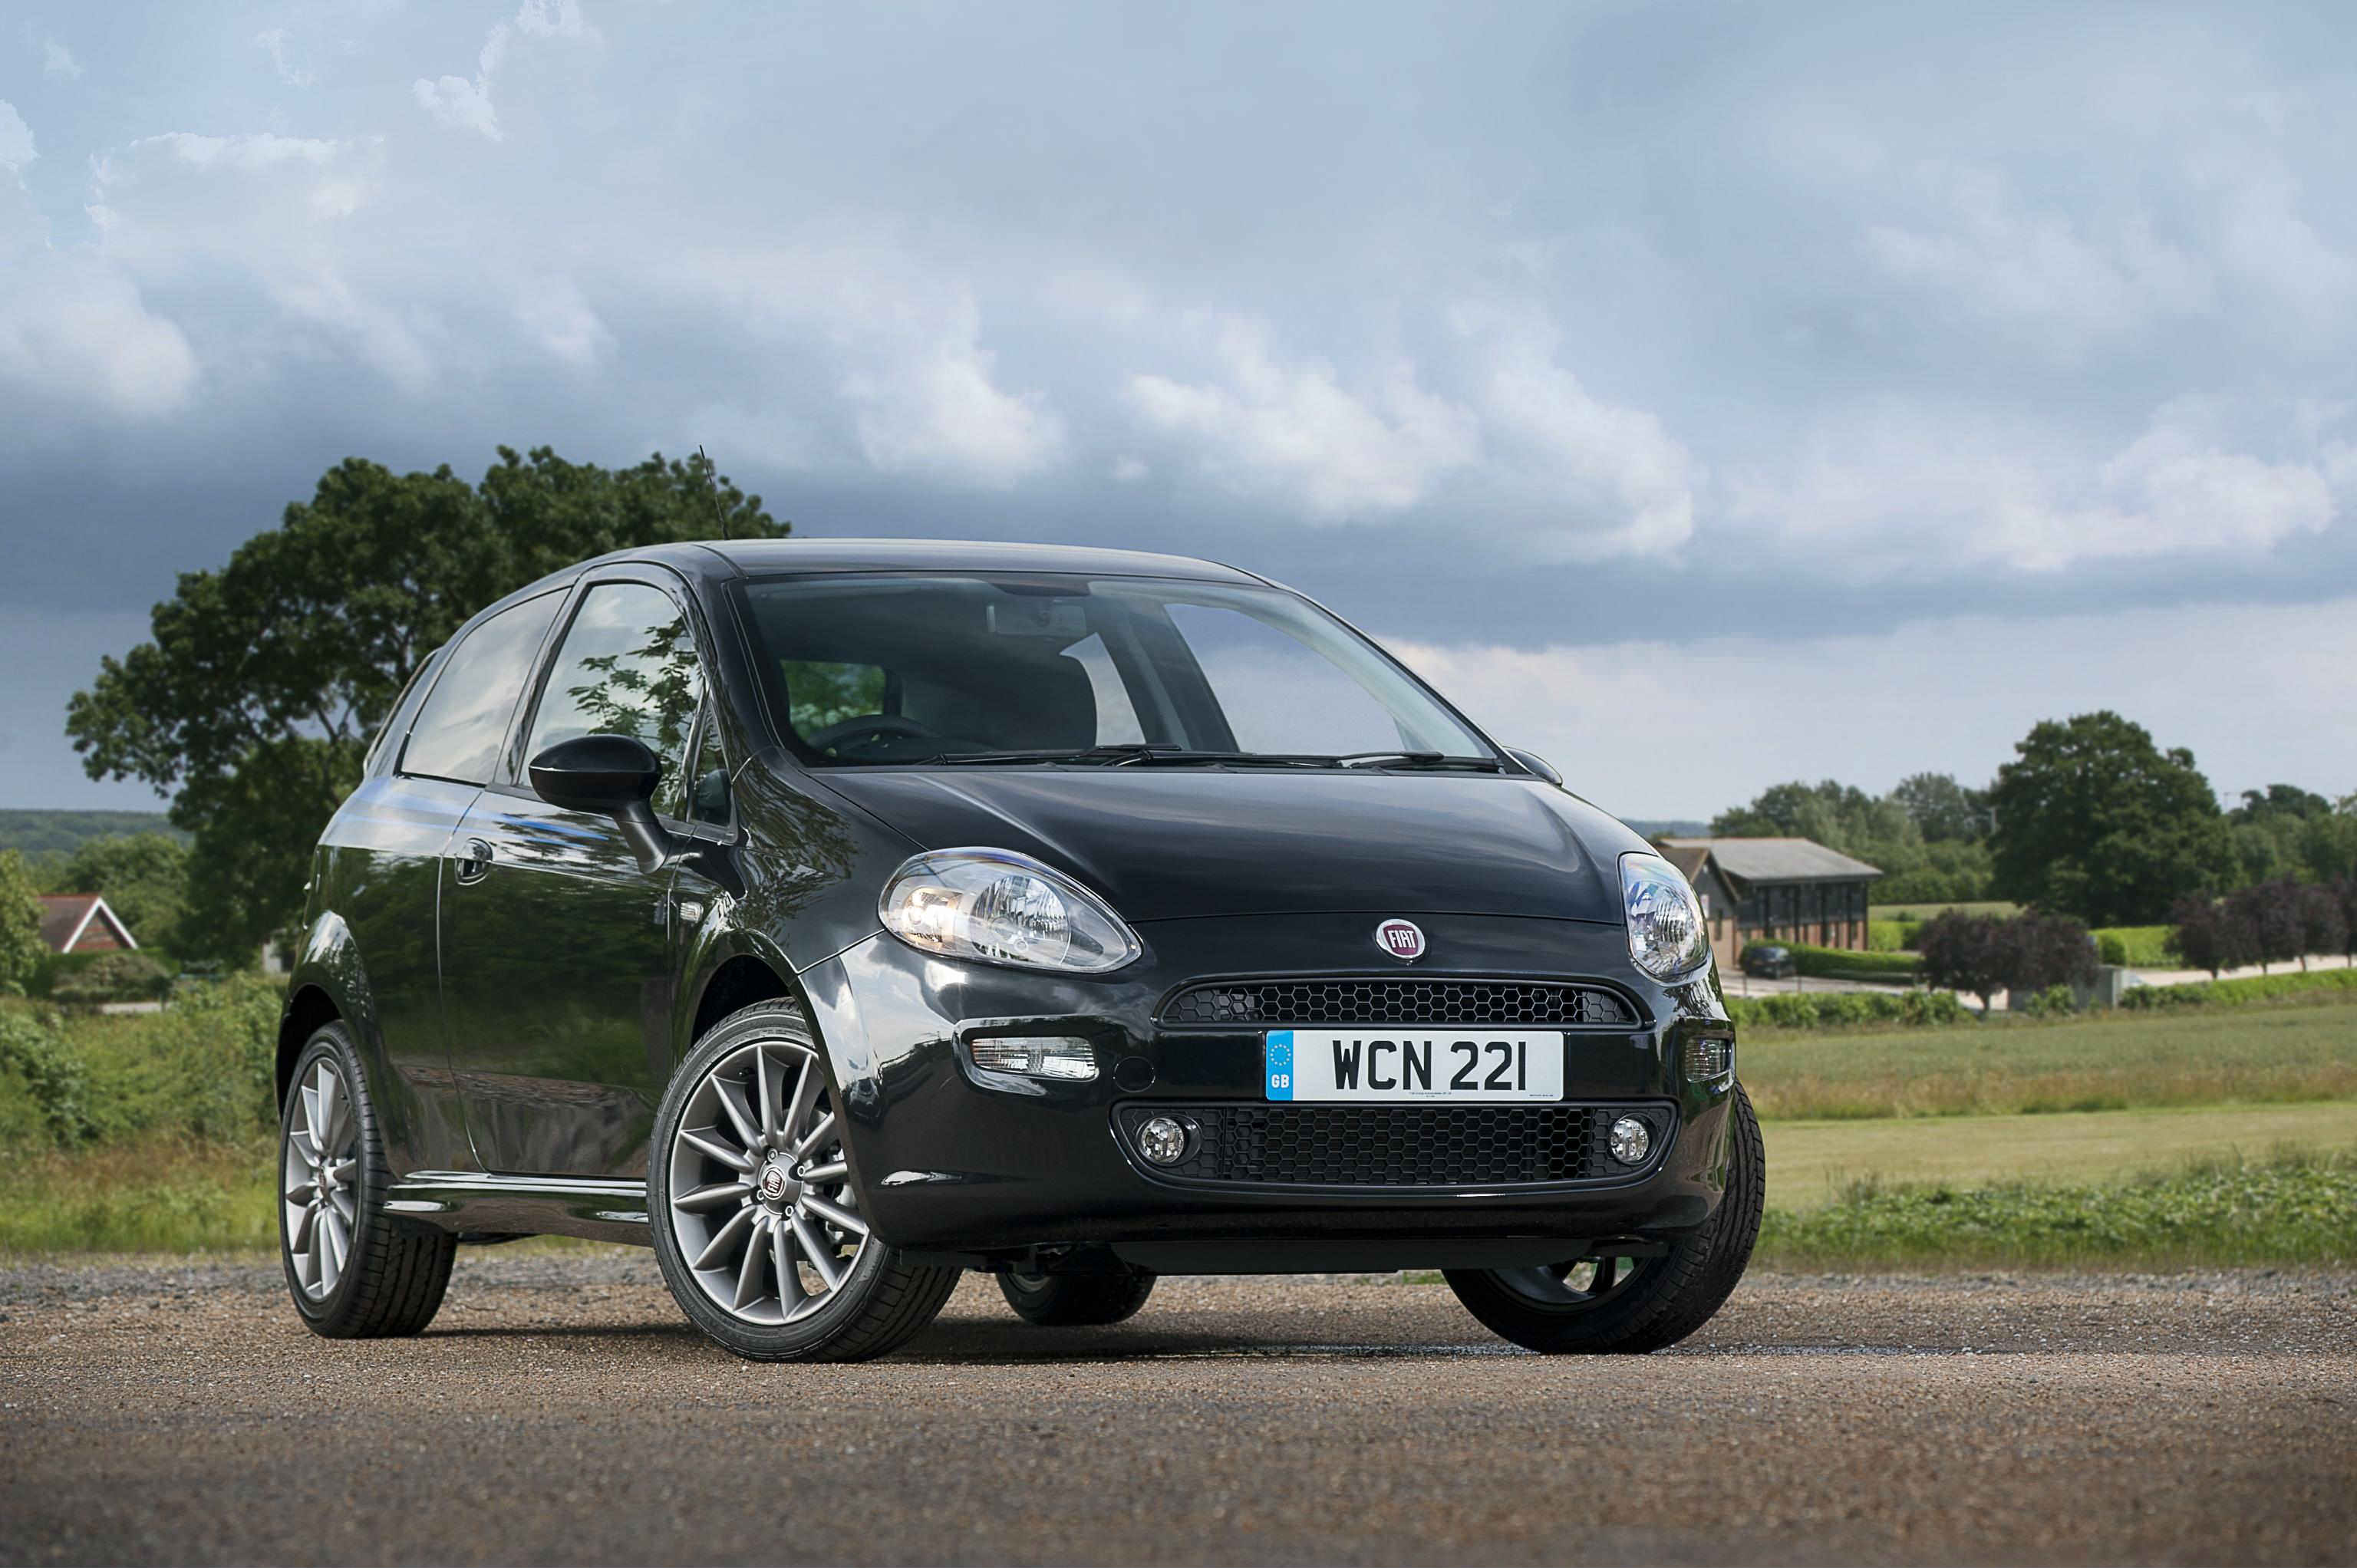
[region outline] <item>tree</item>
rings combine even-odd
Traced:
[[[777,537],[789,531],[698,456],[615,469],[567,463],[544,447],[522,456],[504,446],[480,483],[470,487],[447,468],[404,475],[350,457],[323,475],[312,500],[289,505],[279,526],[248,540],[221,570],[182,575],[175,596],[154,609],[152,640],[103,661],[97,681],[71,700],[67,728],[91,778],[139,778],[172,798],[171,820],[191,832],[188,922],[191,950],[241,964],[297,918],[312,843],[357,777],[369,739],[419,665],[478,608],[553,570],[610,550],[714,536]]]
[[[56,891],[101,894],[142,945],[173,947],[187,896],[188,852],[178,841],[164,833],[101,836],[84,842],[51,880]]]
[[[1953,839],[1929,843],[1898,792],[1878,799],[1855,787],[1826,780],[1813,786],[1800,780],[1770,787],[1749,804],[1723,812],[1709,824],[1717,836],[1785,836],[1807,838],[1877,866],[1885,874],[1874,891],[1877,900],[1891,903],[1970,901],[1986,897],[1988,864],[1986,850],[1977,843]]]
[[[21,854],[14,850],[0,851],[0,993],[20,993],[48,954],[39,933],[42,912],[34,879]]]
[[[2344,956],[2357,961],[2357,875],[2341,877],[2332,886],[2342,913]]]
[[[2275,783],[2263,790],[2246,789],[2241,793],[2241,804],[2229,814],[2230,820],[2239,822],[2254,822],[2279,817],[2305,820],[2331,814],[2334,803],[2322,795],[2286,783]]]
[[[2301,936],[2300,964],[2305,972],[2310,953],[2323,954],[2341,951],[2347,947],[2351,934],[2339,890],[2332,886],[2311,884],[2299,887],[2298,908]]]
[[[2251,953],[2264,972],[2270,961],[2287,961],[2300,957],[2303,950],[2299,886],[2287,878],[2255,884],[2230,894],[2227,902],[2234,916],[2248,929]]]
[[[2190,966],[2209,971],[2214,980],[2222,971],[2252,962],[2256,955],[2256,938],[2242,909],[2206,892],[2183,895],[2172,907],[2170,920],[2173,929],[2166,943]]]
[[[2107,711],[2039,724],[2017,747],[2017,758],[2003,765],[1990,791],[1993,880],[1997,896],[2078,917],[2096,927],[2158,921],[2178,896],[2222,880],[2229,859],[2224,823],[2215,796],[2188,750],[2158,748],[2146,729]]]
[[[1939,914],[1921,927],[1916,942],[1921,956],[1920,972],[1926,985],[1971,993],[1979,998],[1984,1017],[1990,1012],[1995,993],[2007,987],[2013,962],[2004,922],[1993,917],[1949,909]]]
[[[1988,836],[1987,792],[1962,787],[1952,775],[1925,772],[1908,777],[1894,789],[1887,799],[1905,812],[1927,843],[1977,843]]]
[[[2090,983],[2096,975],[2096,948],[2086,925],[2070,917],[2028,911],[2005,923],[2006,987],[2016,998],[2044,991],[2056,984]]]

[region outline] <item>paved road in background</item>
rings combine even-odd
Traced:
[[[1891,1281],[1756,1276],[1706,1333],[1676,1351],[1641,1359],[1542,1359],[1501,1346],[1459,1312],[1445,1287],[1360,1280],[1168,1281],[1134,1323],[1109,1330],[1030,1329],[974,1280],[910,1351],[866,1367],[758,1368],[705,1347],[681,1324],[643,1253],[469,1253],[436,1329],[414,1341],[328,1345],[296,1327],[271,1270],[238,1265],[0,1270],[0,1563],[1262,1562],[2349,1562],[2357,1559],[2357,1277],[2219,1275],[2163,1279]]]

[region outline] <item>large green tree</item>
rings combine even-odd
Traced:
[[[142,945],[175,949],[188,890],[188,851],[178,839],[162,832],[104,835],[84,841],[49,880],[53,891],[101,894]]]
[[[33,877],[22,856],[15,850],[0,851],[0,993],[20,993],[47,956],[48,950],[38,935],[42,914]]]
[[[1947,832],[1983,810],[1981,792],[1965,790],[1945,776],[1918,775],[1882,798],[1830,779],[1813,785],[1799,780],[1770,787],[1749,803],[1719,814],[1709,825],[1717,836],[1789,836],[1807,838],[1873,865],[1885,874],[1874,886],[1873,897],[1882,903],[1969,901],[1986,897],[1989,858],[1984,846],[1970,837]],[[1937,834],[1922,827],[1916,811],[1927,802],[1951,804],[1954,820],[1941,819]]]
[[[479,607],[553,570],[608,551],[671,541],[780,536],[789,531],[699,456],[612,469],[504,447],[480,482],[471,486],[448,468],[404,474],[353,457],[326,472],[310,501],[289,505],[279,526],[248,540],[221,570],[181,575],[175,596],[155,607],[151,640],[102,661],[98,680],[71,701],[67,728],[91,778],[139,778],[170,797],[173,822],[193,833],[187,927],[191,950],[240,963],[297,918],[312,843],[353,783],[371,736],[419,664]]]
[[[1990,792],[1994,887],[1998,896],[2078,917],[2093,926],[2160,922],[2179,895],[2221,884],[2231,875],[2232,854],[2226,825],[2214,793],[2188,749],[2158,747],[2147,731],[2114,712],[2104,711],[2038,725],[2017,746],[2017,758],[2001,766]]]

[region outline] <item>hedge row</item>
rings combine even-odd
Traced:
[[[2197,982],[2168,986],[2140,986],[2127,991],[2121,998],[2122,1007],[2141,1010],[2168,1010],[2211,1005],[2240,1005],[2298,996],[2343,992],[2357,993],[2357,967],[2308,972],[2292,972],[2226,981]]]
[[[0,1142],[28,1138],[70,1148],[147,1133],[178,1134],[202,1142],[234,1142],[266,1133],[274,1126],[277,1027],[285,993],[280,983],[255,976],[238,976],[218,984],[190,989],[162,1012],[129,1017],[61,1016],[20,1004],[0,1010]]]
[[[1889,1022],[1912,1026],[1932,1026],[1958,1023],[1971,1016],[1952,992],[1915,990],[1900,993],[1787,993],[1755,998],[1728,997],[1726,1004],[1731,1018],[1740,1028],[1756,1026],[1807,1028]]]
[[[1870,983],[1909,984],[1914,983],[1921,963],[1920,955],[1910,951],[1878,951],[1819,947],[1802,944],[1786,944],[1793,955],[1797,968],[1802,975]]]

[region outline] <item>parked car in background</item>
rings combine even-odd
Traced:
[[[1545,764],[1499,746],[1372,642],[1304,597],[1233,568],[1168,556],[996,544],[800,541],[669,546],[592,561],[516,592],[472,619],[404,693],[318,847],[279,1057],[285,1273],[302,1319],[331,1337],[416,1332],[436,1314],[457,1244],[545,1231],[650,1244],[684,1315],[729,1350],[769,1360],[880,1355],[924,1326],[967,1269],[994,1273],[1014,1311],[1038,1325],[1113,1323],[1138,1310],[1161,1273],[1440,1268],[1470,1311],[1501,1335],[1543,1351],[1642,1351],[1677,1341],[1714,1314],[1743,1273],[1761,1214],[1762,1152],[1694,893],[1636,833],[1561,789]]]
[[[1797,972],[1796,957],[1787,946],[1770,943],[1755,943],[1744,948],[1739,961],[1744,972],[1754,977],[1772,979],[1792,977]]]

